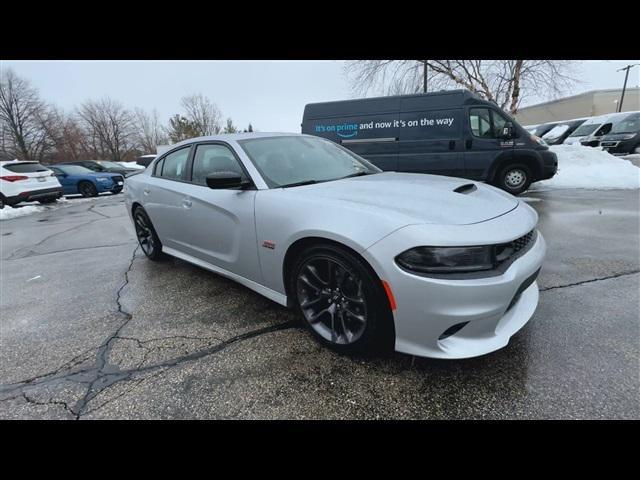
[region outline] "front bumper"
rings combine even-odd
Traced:
[[[603,150],[614,155],[625,155],[633,153],[633,149],[635,145],[636,139],[628,139],[630,140],[611,141],[603,140],[599,143]]]
[[[406,245],[398,245],[400,237],[407,237],[408,231],[396,237],[399,231],[375,244],[364,252],[363,256],[373,265],[380,278],[388,282],[395,298],[397,307],[393,313],[396,336],[395,349],[400,352],[426,357],[456,359],[473,357],[489,353],[506,346],[511,336],[523,327],[534,313],[538,300],[538,288],[535,279],[540,269],[546,250],[545,240],[539,232],[532,246],[502,274],[489,277],[455,280],[425,277],[406,272],[396,265],[394,258],[399,251],[404,251]],[[509,241],[534,228],[536,220],[528,221],[522,211],[478,224],[461,226],[441,227],[450,230],[458,230],[459,235],[448,238],[464,239],[458,244],[470,244],[464,238],[474,238],[473,244],[488,244]],[[512,238],[500,237],[500,232],[517,232]],[[404,229],[424,229],[423,226],[411,226]],[[461,324],[465,325],[456,331]]]

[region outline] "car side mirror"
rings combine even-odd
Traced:
[[[515,128],[512,123],[508,122],[504,124],[503,131],[503,136],[502,134],[503,139],[508,140],[515,138],[516,134]]]
[[[248,180],[243,180],[239,173],[235,172],[228,172],[217,172],[207,175],[206,180],[207,186],[212,189],[228,189],[248,186],[249,184]]]

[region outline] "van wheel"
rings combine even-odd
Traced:
[[[495,185],[500,188],[514,195],[517,195],[527,190],[532,182],[532,174],[530,168],[523,164],[509,164],[500,170],[495,180]]]

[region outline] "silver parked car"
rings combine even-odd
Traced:
[[[398,351],[427,357],[450,358],[474,357],[499,349],[530,319],[538,303],[537,277],[546,249],[542,235],[536,229],[537,213],[525,203],[494,187],[458,178],[406,173],[384,172],[343,147],[322,138],[297,134],[245,133],[196,138],[180,143],[157,158],[144,172],[128,179],[125,185],[126,204],[143,252],[154,261],[166,253],[234,280],[280,304],[296,309],[318,341],[338,351],[349,352],[394,347]]]

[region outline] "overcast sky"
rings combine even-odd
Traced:
[[[141,107],[147,110],[157,109],[163,122],[167,122],[169,117],[180,112],[179,100],[184,94],[203,93],[218,105],[224,117],[231,117],[237,126],[244,129],[250,121],[259,131],[281,131],[298,132],[305,103],[343,99],[351,97],[348,81],[343,72],[343,62],[339,61],[2,61],[0,67],[11,67],[18,75],[28,78],[39,91],[43,98],[69,111],[85,100],[107,96],[119,100],[128,107]],[[593,89],[621,88],[625,72],[616,72],[620,67],[640,61],[580,61],[577,73],[582,82],[575,87],[574,94]],[[636,67],[630,72],[628,86],[640,86],[640,67]],[[535,99],[542,102],[547,98]]]

